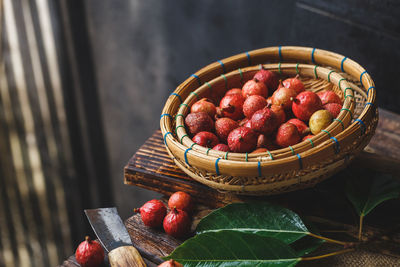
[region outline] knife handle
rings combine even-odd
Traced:
[[[108,256],[111,267],[146,267],[146,264],[145,264],[143,259],[137,250],[137,249],[132,246],[121,246],[109,252]]]

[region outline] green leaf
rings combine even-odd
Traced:
[[[205,232],[187,240],[173,251],[166,259],[173,259],[179,262],[185,266],[264,266],[277,266],[281,267],[286,266],[295,266],[301,259],[296,254],[288,245],[277,239],[270,237],[262,236],[249,233],[226,230],[217,232]]]
[[[346,194],[348,198],[353,205],[360,217],[362,217],[366,215],[379,204],[387,200],[398,198],[400,195],[400,183],[398,179],[393,178],[390,174],[378,172],[365,171],[356,175],[355,175],[348,180],[346,184]]]
[[[232,230],[253,233],[264,236],[274,237],[282,241],[287,244],[289,244],[309,234],[309,231],[299,216],[295,213],[285,208],[264,202],[257,202],[253,203],[236,203],[228,205],[211,213],[200,221],[196,229],[197,233],[201,233],[213,231],[228,230]]]

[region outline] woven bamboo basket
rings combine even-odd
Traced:
[[[179,99],[174,99],[171,105],[171,112],[176,113],[174,107],[180,106],[176,116],[175,132],[179,141],[185,146],[206,155],[213,157],[223,157],[224,159],[246,161],[264,160],[266,156],[270,159],[277,159],[282,158],[296,154],[318,145],[324,141],[345,129],[351,122],[354,111],[354,94],[352,89],[347,81],[340,74],[332,72],[332,70],[314,65],[298,64],[290,64],[284,63],[280,65],[274,64],[263,65],[262,68],[278,72],[282,75],[289,76],[299,75],[305,85],[306,90],[310,90],[316,92],[326,90],[331,90],[338,94],[344,101],[343,109],[338,116],[329,127],[311,139],[289,147],[265,153],[240,153],[222,152],[208,149],[204,147],[196,145],[189,137],[184,126],[184,119],[189,111],[189,107],[195,102],[203,97],[212,97],[212,95],[223,95],[225,91],[233,87],[239,87],[248,80],[244,77],[251,77],[259,70],[260,66],[249,67],[237,70],[216,78],[208,82],[201,86],[188,96],[181,105]],[[228,86],[226,81],[230,81],[230,86]],[[322,77],[326,77],[325,81]]]
[[[160,123],[166,145],[167,150],[178,166],[190,176],[196,180],[217,189],[242,194],[253,195],[276,194],[312,186],[333,174],[347,165],[355,155],[361,151],[368,143],[374,132],[378,121],[378,114],[375,105],[375,88],[372,80],[366,71],[354,61],[340,55],[327,51],[317,49],[300,47],[271,47],[244,53],[213,63],[194,74],[177,88],[167,101],[162,114]],[[342,83],[346,82],[355,92],[355,118],[347,128],[324,139],[323,135],[321,140],[316,139],[318,145],[307,149],[302,143],[297,147],[295,153],[291,149],[291,154],[284,152],[281,157],[273,158],[264,154],[248,157],[246,161],[242,161],[243,155],[230,155],[228,160],[219,154],[209,155],[187,143],[182,144],[172,132],[175,126],[174,113],[178,108],[173,102],[177,99],[183,102],[204,82],[210,82],[219,76],[224,75],[228,83],[233,80],[227,78],[228,72],[249,66],[275,62],[290,62],[299,68],[298,63],[310,63],[317,64],[322,67],[314,67],[315,70],[321,69],[320,76],[326,75],[325,68],[331,68],[330,74],[337,72],[345,78]],[[282,71],[284,64],[278,63],[278,70]],[[251,74],[251,69],[245,72]],[[325,79],[330,78],[328,73]],[[238,157],[232,160],[232,156]]]

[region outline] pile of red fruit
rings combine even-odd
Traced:
[[[178,191],[171,195],[168,202],[169,211],[167,214],[167,209],[162,201],[155,199],[148,201],[140,208],[134,210],[134,212],[140,212],[141,218],[145,225],[154,228],[159,228],[162,226],[164,230],[167,234],[177,238],[185,237],[190,232],[191,222],[190,214],[192,213],[194,207],[192,199],[190,195],[182,191]]]
[[[245,83],[242,88],[233,88],[227,91],[217,107],[212,100],[204,98],[191,105],[191,113],[186,116],[185,121],[186,129],[192,137],[192,141],[199,145],[219,151],[244,153],[249,152],[264,152],[294,145],[307,138],[311,137],[327,127],[338,115],[342,107],[342,102],[339,96],[332,91],[324,91],[317,94],[311,91],[306,91],[304,85],[298,77],[289,78],[279,83],[277,74],[268,70],[262,69],[255,74],[253,78]]]

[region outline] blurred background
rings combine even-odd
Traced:
[[[0,126],[0,266],[56,266],[73,253],[75,248],[91,231],[82,209],[117,206],[123,220],[132,215],[133,208],[158,195],[148,191],[123,184],[123,167],[140,146],[159,126],[159,116],[164,102],[177,85],[205,65],[232,55],[267,46],[288,45],[310,46],[340,53],[358,62],[367,69],[375,81],[379,96],[379,107],[400,113],[400,96],[397,80],[400,75],[400,2],[395,0],[316,0],[258,1],[230,0],[178,0],[172,1],[108,0],[1,0]]]

